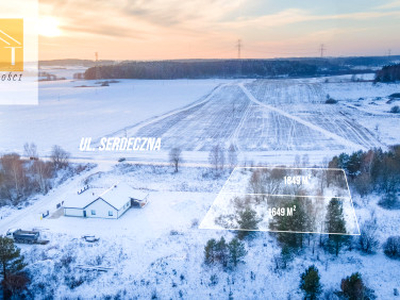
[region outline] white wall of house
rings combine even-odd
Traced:
[[[123,208],[121,208],[118,212],[118,218],[122,216],[126,211],[127,210],[131,207],[131,200],[127,201],[124,205]]]
[[[84,209],[86,212],[86,217],[91,218],[103,218],[114,219],[118,218],[118,212],[116,209],[100,198],[98,198],[98,199]]]
[[[83,209],[84,208],[64,207],[64,215],[67,216],[81,217],[94,218],[99,218],[116,219],[122,216],[131,206],[131,200],[129,199],[123,206],[120,210],[115,209],[112,205],[105,201],[101,198],[98,198],[89,205]]]
[[[83,209],[79,208],[64,208],[64,215],[66,216],[83,217]]]

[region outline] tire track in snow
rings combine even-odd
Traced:
[[[102,137],[124,137],[124,133],[129,131],[129,136],[136,136],[139,130],[145,127],[155,123],[159,122],[168,118],[188,111],[192,109],[203,105],[210,101],[211,98],[222,89],[222,87],[229,85],[229,84],[220,84],[211,91],[203,100],[199,100],[192,103],[181,108],[179,108],[165,114],[145,120],[134,125],[125,127],[122,129],[110,134],[105,135]],[[100,145],[100,141],[101,137],[99,137],[92,142],[92,147],[97,147]]]
[[[241,150],[239,144],[239,134],[245,123],[250,113],[251,108],[251,104],[249,101],[246,105],[246,107],[242,117],[240,121],[232,135],[230,139],[232,144],[235,146],[237,152],[240,152]]]
[[[263,103],[257,100],[251,93],[244,85],[243,83],[239,83],[238,85],[246,95],[251,101],[260,105],[283,116],[288,118],[308,127],[313,130],[317,131],[323,134],[328,137],[333,139],[345,146],[349,146],[355,150],[362,150],[366,151],[367,149],[365,146],[357,144],[346,139],[331,132],[302,119],[296,116],[294,116],[282,110]]]

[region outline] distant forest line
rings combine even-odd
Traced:
[[[394,64],[396,65],[391,65],[385,66],[380,70],[376,73],[375,81],[380,82],[391,82],[400,81],[400,64]]]
[[[371,56],[367,57],[343,57],[309,58],[265,59],[199,59],[177,60],[147,61],[125,61],[119,62],[108,60],[96,61],[71,59],[47,61],[41,61],[39,66],[58,66],[81,65],[88,68],[84,74],[84,79],[181,79],[185,78],[194,79],[219,78],[271,78],[294,77],[309,77],[329,75],[368,73],[377,72],[377,68],[391,66],[382,74],[389,74],[398,73],[397,68],[395,72],[391,67],[400,61],[400,56]],[[377,81],[387,81],[398,77],[382,75]]]

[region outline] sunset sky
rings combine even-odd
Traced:
[[[326,56],[376,55],[386,55],[391,48],[391,55],[400,54],[400,1],[367,0],[335,1],[307,0],[301,1],[239,0],[55,0],[40,0],[39,12],[40,18],[39,58],[44,59],[71,58],[94,59],[94,53],[98,51],[100,59],[109,59],[122,60],[126,59],[141,60],[190,58],[237,58],[237,39],[242,39],[242,58],[260,58],[306,56],[319,56],[319,46],[325,44]]]

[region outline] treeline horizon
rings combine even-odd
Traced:
[[[87,69],[83,78],[87,80],[106,79],[196,79],[219,78],[274,78],[297,77],[306,77],[330,75],[355,74],[369,72],[375,72],[371,69],[356,69],[353,67],[366,62],[361,58],[356,58],[357,61],[353,63],[337,58],[333,59],[317,58],[307,59],[240,59],[218,60],[180,60],[158,61],[132,61],[95,66]]]
[[[69,66],[80,66],[88,68],[85,73],[79,73],[79,79],[95,80],[100,79],[179,79],[238,78],[274,78],[297,77],[311,77],[367,73],[376,73],[376,68],[394,65],[400,61],[400,56],[362,56],[340,57],[303,57],[281,58],[251,59],[180,59],[158,60],[101,60],[67,59],[43,60],[39,62],[39,67],[54,67],[63,68]]]

